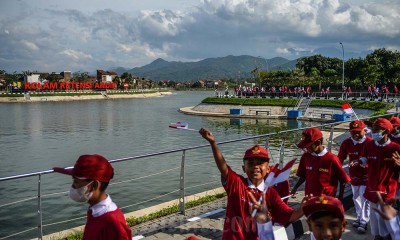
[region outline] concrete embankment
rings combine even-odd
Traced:
[[[191,115],[210,116],[218,117],[241,118],[254,118],[277,119],[287,119],[287,111],[293,109],[292,107],[272,106],[250,106],[234,105],[212,104],[201,103],[195,106],[185,107],[179,109],[180,112]],[[318,107],[309,107],[302,117],[297,118],[300,120],[315,121],[319,121],[323,122],[332,121],[332,116],[335,114],[342,114],[343,112],[342,108]],[[363,109],[354,109],[359,118],[366,117],[370,115],[374,112],[373,110]],[[239,115],[230,114],[231,109],[241,109],[241,114]]]
[[[144,93],[126,94],[121,94],[87,95],[60,96],[20,96],[16,95],[15,97],[0,97],[0,102],[5,102],[9,103],[14,102],[44,102],[49,101],[53,102],[60,101],[68,101],[91,100],[101,100],[120,99],[143,98],[148,98],[159,97],[172,94],[172,92],[160,92],[150,93],[142,92]]]

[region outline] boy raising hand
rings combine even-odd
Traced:
[[[243,158],[243,164],[242,168],[246,174],[247,178],[239,175],[230,168],[218,147],[214,137],[209,130],[202,128],[199,132],[202,136],[205,139],[210,143],[216,164],[221,174],[221,180],[227,194],[228,199],[222,239],[241,239],[246,240],[261,239],[264,229],[263,224],[257,224],[249,211],[253,198],[259,199],[262,195],[264,190],[264,179],[269,173],[269,158],[267,150],[257,145],[247,150]],[[291,222],[295,221],[300,218],[303,214],[301,207],[295,210],[286,205],[281,199],[277,192],[272,188],[268,188],[265,198],[268,211],[268,216],[271,221],[278,223],[283,226],[287,226]]]

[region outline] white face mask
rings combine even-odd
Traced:
[[[69,193],[69,197],[73,200],[77,202],[86,202],[92,197],[93,193],[93,192],[86,193],[86,192],[88,189],[88,185],[89,185],[93,182],[91,182],[86,185],[80,188],[74,188],[71,186]]]

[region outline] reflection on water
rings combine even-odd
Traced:
[[[243,125],[243,120],[241,118],[237,119],[235,118],[231,118],[230,121],[230,125],[236,125],[240,126]]]
[[[97,153],[113,159],[193,146],[207,144],[197,132],[179,130],[168,128],[169,123],[178,121],[189,122],[190,128],[199,129],[203,127],[210,129],[215,135],[218,141],[223,141],[305,126],[310,123],[290,122],[281,120],[216,118],[186,115],[178,112],[178,108],[197,105],[206,97],[214,94],[209,92],[179,92],[173,95],[160,98],[142,99],[127,99],[103,101],[53,102],[22,104],[17,103],[7,104],[0,104],[0,146],[0,177],[32,172],[47,170],[55,166],[71,166],[80,155]],[[109,187],[108,192],[125,213],[170,200],[178,198],[177,192],[158,198],[163,194],[179,190],[179,169],[183,153],[179,152],[155,157],[140,159],[114,164],[115,176]],[[68,199],[67,192],[71,184],[71,177],[59,174],[42,175],[43,216],[44,230],[45,234],[84,224],[87,205],[75,203]],[[37,177],[0,182],[0,196],[7,196],[0,199],[0,206],[18,200],[32,198],[28,201],[0,208],[0,237],[37,226]],[[211,150],[207,147],[186,152],[185,184],[187,188],[186,196],[220,186],[218,171],[213,160]],[[242,158],[245,150],[255,144],[265,145],[267,138],[261,138],[219,145],[231,168],[241,173]],[[285,136],[285,161],[301,153],[292,145],[299,140],[299,134],[292,133],[287,135],[269,138],[269,149],[273,156],[272,161],[277,161],[281,138]],[[14,239],[24,239],[37,236],[36,230],[15,237]],[[54,225],[46,225],[59,221],[79,218],[81,219]],[[150,202],[144,202],[150,199],[155,199]]]

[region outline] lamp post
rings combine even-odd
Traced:
[[[340,44],[342,48],[342,90],[343,92],[344,84],[344,47],[342,42],[340,42]]]

